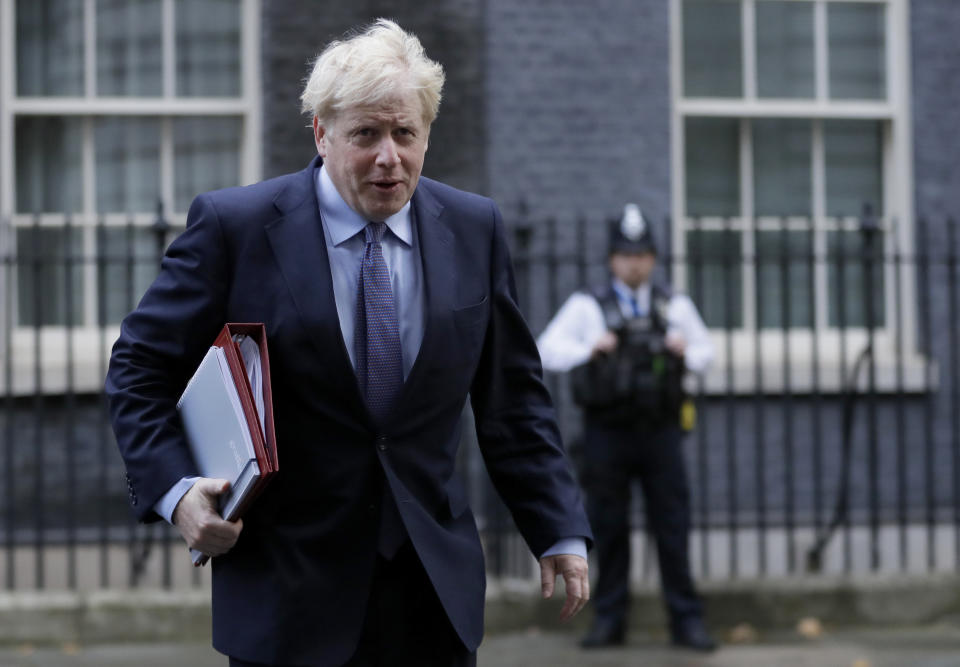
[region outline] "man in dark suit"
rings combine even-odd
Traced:
[[[303,95],[304,109],[312,115],[318,157],[303,171],[242,188],[206,193],[193,201],[185,232],[170,246],[157,279],[123,324],[106,381],[115,433],[125,462],[134,510],[145,522],[163,517],[175,523],[189,545],[213,557],[213,643],[235,665],[472,665],[483,633],[484,563],[476,526],[454,466],[463,408],[469,393],[480,445],[491,477],[541,566],[543,594],[550,597],[557,574],[564,577],[567,597],[560,616],[568,619],[589,599],[586,547],[592,536],[562,448],[535,345],[518,309],[501,216],[492,201],[419,177],[443,82],[443,69],[425,56],[417,38],[382,19],[364,32],[328,46],[316,62]],[[221,326],[230,322],[265,322],[269,345],[280,472],[240,523],[225,523],[214,511],[226,482],[197,477],[176,413],[175,401]]]

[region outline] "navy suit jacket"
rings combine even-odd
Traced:
[[[145,521],[158,519],[150,508],[181,477],[197,473],[182,434],[174,403],[224,322],[265,322],[268,337],[280,472],[246,516],[240,539],[229,553],[213,560],[213,645],[224,653],[255,662],[340,664],[352,654],[360,632],[376,556],[382,467],[413,545],[454,627],[469,650],[475,650],[482,638],[485,577],[482,549],[461,479],[454,473],[462,411],[469,394],[485,466],[533,553],[539,555],[561,537],[592,536],[561,443],[535,344],[518,308],[501,216],[493,202],[422,177],[412,199],[413,219],[418,226],[426,294],[426,321],[422,347],[390,417],[377,429],[365,405],[341,335],[314,182],[319,157],[302,171],[249,186],[202,194],[191,205],[186,230],[169,246],[159,275],[135,311],[125,319],[113,352],[106,382],[115,434],[126,465],[133,509]]]

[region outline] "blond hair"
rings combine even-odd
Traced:
[[[423,118],[427,125],[432,123],[438,112],[445,75],[441,65],[427,57],[422,45],[416,36],[401,29],[395,22],[381,18],[362,32],[343,39],[331,42],[315,60],[301,97],[303,113],[317,117],[322,124],[331,122],[341,110],[354,107],[377,105],[407,91],[415,91],[420,99]]]

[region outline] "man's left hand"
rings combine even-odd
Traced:
[[[665,341],[665,347],[677,357],[684,357],[686,346],[686,340],[681,333],[672,331],[667,334]]]
[[[565,621],[571,618],[585,606],[590,596],[588,565],[587,561],[580,556],[564,554],[560,554],[540,558],[542,596],[546,599],[552,597],[554,590],[556,577],[560,575],[564,578],[566,593],[566,600],[560,615],[560,620]]]

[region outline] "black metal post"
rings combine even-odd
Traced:
[[[843,571],[849,573],[852,569],[852,549],[850,511],[850,480],[852,460],[852,428],[848,430],[841,428],[842,436],[849,440],[842,443],[841,474],[838,489],[837,510],[835,520],[842,522],[843,532]],[[837,314],[839,333],[839,382],[842,388],[844,381],[844,373],[847,366],[847,326],[848,322],[847,305],[847,246],[845,232],[841,227],[836,231],[837,245],[836,251],[837,269]],[[853,395],[856,391],[857,372],[853,372],[853,382],[845,390],[844,400],[849,402],[844,408],[852,412]]]
[[[761,281],[756,279],[762,272],[764,260],[759,254],[757,221],[753,219],[750,231],[753,235],[755,277],[754,284],[755,314],[754,331],[754,390],[753,394],[755,433],[755,451],[754,468],[755,484],[757,544],[757,553],[760,575],[766,574],[767,564],[766,486],[765,482],[766,460],[766,446],[763,365],[762,323],[764,314]]]
[[[787,548],[787,568],[790,573],[795,572],[795,518],[794,514],[795,476],[793,432],[793,416],[790,341],[790,329],[792,325],[792,301],[790,291],[790,271],[792,263],[792,254],[789,247],[789,233],[786,219],[780,219],[780,290],[782,303],[781,316],[782,350],[781,359],[782,380],[783,384],[781,397],[783,418],[784,478],[784,514]]]
[[[158,198],[156,208],[156,217],[151,227],[155,238],[154,249],[154,257],[137,258],[142,262],[151,262],[159,269],[166,250],[167,237],[171,226],[166,218],[163,200]],[[169,525],[164,524],[162,528],[162,584],[164,588],[172,588],[172,575],[173,543],[178,537]],[[199,585],[199,571],[193,570],[194,585]],[[131,308],[135,305],[130,301]]]
[[[77,588],[76,530],[76,514],[77,496],[76,492],[75,429],[75,390],[73,341],[74,319],[74,312],[73,272],[74,268],[73,237],[74,230],[71,217],[67,216],[64,228],[65,255],[64,268],[65,315],[66,377],[64,439],[66,470],[66,490],[67,502],[65,510],[67,549],[67,584],[70,589]]]
[[[876,572],[880,566],[879,529],[879,455],[878,448],[876,374],[875,333],[878,322],[876,310],[875,289],[875,268],[878,238],[880,231],[879,221],[874,215],[872,205],[864,204],[860,225],[862,241],[863,283],[863,297],[865,301],[865,321],[868,341],[867,346],[870,351],[868,366],[867,421],[868,437],[868,465],[869,469],[868,486],[870,514],[870,568]]]
[[[708,455],[709,449],[706,438],[706,429],[702,421],[707,417],[703,400],[705,385],[704,377],[701,373],[697,379],[697,394],[695,403],[698,423],[695,425],[698,467],[699,525],[701,536],[700,558],[703,575],[710,576],[710,545],[709,532],[711,523],[709,493],[709,462]],[[693,290],[697,303],[704,303],[704,265],[702,244],[697,243],[692,257],[688,254],[695,279]],[[670,229],[668,218],[664,229]]]
[[[108,463],[110,454],[108,450],[111,441],[105,393],[102,397],[102,407],[100,411],[98,425],[100,437],[100,444],[98,452],[98,485],[100,504],[98,533],[99,551],[99,565],[100,585],[104,588],[109,586],[110,557],[109,552],[109,518],[108,511],[110,498],[108,484]],[[105,219],[99,217],[96,227],[96,254],[94,260],[96,266],[97,286],[97,322],[100,342],[98,352],[100,377],[106,377],[107,363],[105,352],[107,345],[106,333],[107,321],[106,294],[106,272],[107,268]]]
[[[919,278],[919,294],[922,328],[922,347],[925,356],[924,367],[924,388],[925,392],[924,409],[924,474],[925,508],[927,547],[927,566],[929,571],[934,571],[936,567],[935,534],[935,464],[933,421],[935,412],[934,403],[934,392],[933,365],[934,351],[932,343],[932,317],[930,299],[931,288],[930,269],[931,255],[928,238],[928,220],[921,217],[918,226],[918,250],[916,254]]]
[[[957,347],[960,343],[960,335],[958,335],[958,321],[959,313],[957,282],[960,278],[958,271],[956,221],[950,217],[947,221],[947,243],[948,249],[947,266],[949,341],[951,375],[950,380],[951,429],[952,441],[951,445],[953,482],[953,524],[955,555],[954,568],[960,570],[960,385],[960,352]]]
[[[5,247],[4,264],[5,275],[4,286],[6,292],[4,302],[5,320],[9,327],[4,337],[5,356],[4,381],[5,390],[4,407],[6,415],[4,457],[5,466],[4,477],[5,481],[6,523],[5,545],[6,551],[6,590],[14,590],[16,582],[15,550],[16,546],[14,536],[16,527],[15,462],[14,456],[15,428],[15,403],[13,381],[12,342],[12,331],[14,320],[13,302],[14,298],[13,284],[16,267],[14,259],[14,244],[16,237],[10,220],[6,220],[2,231],[11,234]]]
[[[34,516],[35,584],[36,589],[43,589],[45,585],[44,551],[45,541],[45,476],[44,415],[42,328],[44,324],[44,296],[43,291],[44,259],[40,239],[40,215],[36,214],[33,221],[32,254],[34,326],[34,371],[33,402],[34,424],[34,463],[35,473],[33,509]]]
[[[809,289],[808,294],[808,307],[812,317],[811,338],[811,423],[812,441],[811,445],[813,484],[813,535],[819,535],[823,525],[823,473],[822,407],[820,379],[820,333],[821,323],[817,321],[817,298],[815,289]],[[809,246],[807,257],[809,276],[816,277],[818,259],[815,240]]]
[[[898,525],[899,565],[900,571],[906,571],[908,565],[907,514],[907,485],[906,426],[905,412],[906,398],[904,375],[905,339],[903,292],[903,252],[895,233],[891,236],[896,245],[893,256],[894,270],[895,307],[894,318],[896,367],[895,372],[895,412],[897,487],[897,519]]]
[[[726,218],[722,235],[723,239],[721,256],[724,290],[724,323],[726,351],[725,399],[726,413],[725,433],[727,462],[726,468],[729,500],[729,515],[728,519],[730,574],[733,579],[739,575],[739,501],[739,487],[737,457],[736,416],[737,406],[734,369],[735,358],[734,337],[734,312],[735,304],[733,288],[733,253],[727,242],[731,237],[731,221]],[[702,234],[698,243],[705,246]]]

